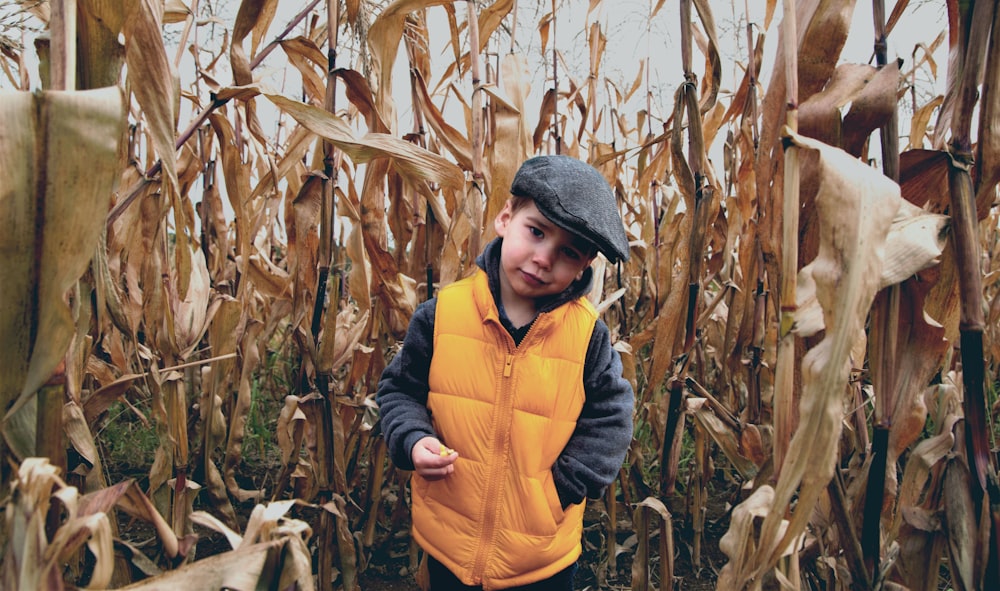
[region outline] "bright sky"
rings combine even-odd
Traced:
[[[590,22],[600,22],[608,41],[601,74],[624,91],[636,77],[641,60],[649,60],[649,76],[653,115],[667,117],[673,108],[673,94],[683,79],[679,45],[680,40],[679,13],[677,2],[666,2],[655,18],[649,20],[650,0],[606,0],[592,14],[587,15],[584,1],[559,2],[557,7],[556,38],[557,47],[572,68],[570,73],[579,84],[586,83],[589,61],[589,49],[586,37]],[[764,22],[764,3],[759,1],[711,0],[723,62],[722,94],[732,90],[739,83],[746,60],[746,6],[757,35]],[[946,20],[941,3],[914,1],[889,38],[889,58],[902,57],[905,72],[912,62],[911,52],[918,43],[930,44],[944,29]],[[551,69],[551,44],[542,50],[536,24],[552,7],[547,0],[532,3],[521,0],[515,36],[532,69],[532,95],[529,100],[535,110],[544,93],[553,84],[544,78]],[[873,42],[874,28],[870,2],[856,2],[851,33],[842,55],[842,62],[873,63]],[[763,70],[760,79],[765,86],[772,75],[768,67],[773,64],[781,22],[782,3],[778,1],[770,29],[766,33]],[[939,79],[934,83],[926,66],[917,73],[924,85],[925,100],[943,89],[946,61],[946,41],[936,55]],[[633,113],[646,108],[645,92],[639,90],[626,112]],[[431,26],[446,27],[443,9],[430,9]],[[402,53],[397,63],[399,85],[408,89],[404,57]],[[702,55],[695,48],[694,67],[698,74],[703,70]],[[447,56],[432,54],[432,63],[440,67],[448,61]],[[566,89],[566,69],[560,64],[560,88]],[[488,50],[506,52],[509,45]],[[459,18],[465,18],[465,7],[460,7]],[[399,102],[404,105],[409,101],[407,96]],[[607,90],[601,84],[599,92]]]

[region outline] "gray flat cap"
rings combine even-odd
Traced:
[[[629,259],[629,246],[614,194],[604,177],[594,167],[575,158],[561,155],[548,155],[534,157],[524,162],[512,180],[511,195],[532,199],[542,214],[556,225],[589,241],[613,263]]]

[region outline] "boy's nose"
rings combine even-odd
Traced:
[[[534,260],[539,266],[547,269],[550,268],[554,259],[555,253],[553,248],[543,245],[535,249],[535,253]]]

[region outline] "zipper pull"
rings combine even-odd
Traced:
[[[507,354],[503,374],[504,377],[510,377],[511,375],[513,362],[514,360],[514,356],[510,354]]]

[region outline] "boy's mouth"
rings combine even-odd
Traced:
[[[541,278],[533,274],[523,270],[521,272],[522,279],[530,286],[537,287],[544,285],[545,283]]]

